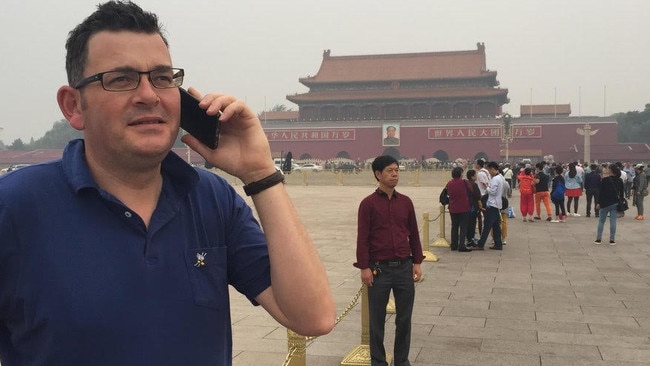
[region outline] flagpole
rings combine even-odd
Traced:
[[[604,88],[604,97],[603,104],[604,102],[603,111],[603,116],[604,118],[607,114],[606,115],[607,103],[607,87],[605,83]]]
[[[581,86],[579,86],[579,92],[578,90],[579,96],[578,94],[579,100],[579,117],[581,117]]]
[[[554,118],[557,118],[557,89],[555,86],[554,91]]]

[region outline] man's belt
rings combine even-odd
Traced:
[[[411,258],[406,258],[402,259],[394,259],[383,261],[378,261],[377,263],[382,266],[391,267],[398,267],[407,262],[407,261],[411,261]]]

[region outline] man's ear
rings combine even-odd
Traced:
[[[76,89],[69,86],[62,86],[57,93],[57,101],[64,116],[69,122],[72,127],[77,130],[83,130],[85,126],[81,114],[81,99],[80,92]]]
[[[377,171],[379,170],[375,171],[374,170],[374,174],[377,181],[380,181],[381,175],[381,171]]]

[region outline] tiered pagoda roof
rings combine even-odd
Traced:
[[[348,56],[332,56],[329,50],[324,51],[322,63],[316,75],[298,79],[301,83],[310,88],[310,92],[301,94],[289,95],[287,99],[298,104],[322,101],[377,100],[448,98],[470,97],[500,97],[503,103],[507,103],[507,89],[494,88],[499,84],[496,78],[497,72],[486,69],[485,46],[479,42],[476,50],[394,54]]]

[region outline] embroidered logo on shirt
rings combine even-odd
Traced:
[[[197,262],[193,265],[196,267],[200,267],[205,266],[205,258],[207,255],[206,251],[201,253],[196,253]]]

